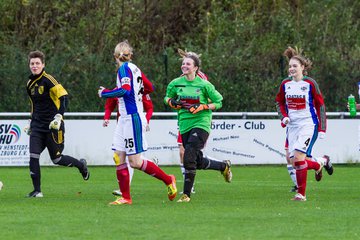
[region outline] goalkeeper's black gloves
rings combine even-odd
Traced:
[[[182,104],[184,104],[180,101],[178,101],[172,98],[171,97],[168,101],[168,105],[172,108],[178,110],[182,108]]]
[[[190,113],[195,114],[203,110],[207,110],[209,109],[209,105],[208,104],[204,104],[196,103],[198,104],[194,104],[190,106],[188,110],[189,110]]]

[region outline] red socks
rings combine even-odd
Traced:
[[[122,197],[126,199],[131,200],[130,189],[130,178],[128,168],[126,163],[116,166],[116,173],[120,190],[122,194]]]
[[[172,180],[170,176],[165,173],[164,171],[151,161],[147,160],[144,159],[141,167],[140,170],[162,181],[167,185],[171,184]]]
[[[316,171],[319,170],[320,166],[321,165],[317,162],[310,160],[305,160],[308,166],[308,169],[312,169]]]
[[[127,165],[126,163],[116,166],[116,173],[120,190],[122,194],[122,197],[126,199],[131,200],[130,189],[130,177]],[[168,175],[155,164],[152,162],[144,159],[142,165],[140,169],[141,170],[150,175],[157,178],[157,179],[161,180],[167,185],[171,184],[172,180],[170,176]]]
[[[299,162],[295,162],[296,176],[298,187],[298,193],[303,194],[301,195],[305,196],[306,187],[307,179],[307,172],[308,166],[307,161],[297,161]]]

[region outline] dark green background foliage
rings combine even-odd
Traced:
[[[314,61],[314,69],[308,74],[317,80],[324,95],[328,111],[346,111],[346,99],[348,95],[357,93],[357,83],[360,79],[360,58],[359,1],[341,0],[282,0],[242,1],[228,0],[219,1],[209,0],[131,0],[88,0],[70,1],[1,0],[0,5],[0,52],[1,56],[0,69],[0,111],[29,111],[29,104],[25,89],[28,74],[27,55],[30,50],[40,49],[47,55],[46,64],[47,71],[60,81],[68,91],[70,96],[69,111],[102,111],[104,101],[97,98],[97,89],[100,84],[112,89],[115,81],[115,67],[112,55],[115,44],[127,38],[135,50],[134,61],[153,82],[157,90],[152,96],[156,111],[169,111],[162,102],[167,84],[181,73],[179,57],[176,52],[178,47],[202,54],[202,68],[208,75],[211,81],[224,96],[223,111],[274,111],[274,97],[281,80],[287,73],[287,62],[281,55],[287,46],[297,46],[303,49],[306,56]]]

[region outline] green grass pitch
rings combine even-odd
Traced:
[[[117,186],[114,167],[89,167],[91,175],[90,181],[84,182],[77,170],[61,167],[42,167],[42,190],[45,198],[24,198],[26,194],[33,189],[27,168],[0,167],[0,179],[5,184],[0,194],[0,239],[153,239],[360,239],[360,215],[359,166],[336,165],[334,175],[328,176],[324,171],[322,182],[315,182],[313,170],[308,172],[307,202],[294,202],[289,199],[295,194],[288,192],[292,185],[285,166],[233,166],[233,183],[226,183],[220,173],[213,171],[198,171],[196,179],[196,192],[189,203],[177,203],[178,196],[172,203],[167,199],[166,188],[163,183],[139,171],[135,171],[132,187],[133,206],[109,206],[108,202],[115,200],[111,193]],[[178,180],[177,185],[180,192],[182,189],[182,178],[179,167],[162,167],[168,173],[175,174]]]

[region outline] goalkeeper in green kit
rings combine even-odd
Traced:
[[[178,110],[178,123],[180,132],[185,150],[184,155],[184,160],[185,176],[183,194],[177,202],[189,202],[192,188],[195,178],[197,169],[210,170],[219,170],[224,177],[226,182],[231,182],[232,177],[231,168],[231,163],[228,159],[222,162],[211,160],[203,156],[202,150],[209,136],[211,126],[212,114],[212,110],[216,110],[222,107],[222,103],[223,97],[210,82],[202,79],[196,74],[200,67],[200,58],[195,54],[189,54],[183,58],[181,69],[184,75],[173,80],[169,83],[164,101],[168,105],[172,108]]]

